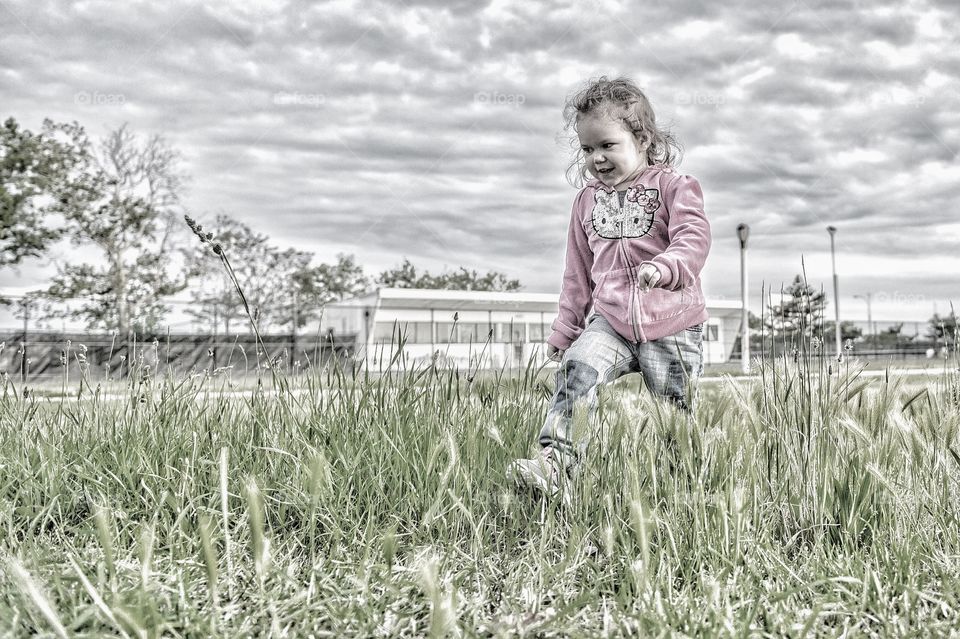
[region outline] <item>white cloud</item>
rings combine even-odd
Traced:
[[[723,25],[718,21],[713,21],[698,19],[694,19],[682,22],[669,30],[670,36],[679,39],[691,41],[701,41],[706,38],[719,33],[723,30]]]
[[[678,2],[646,6],[641,14],[625,5],[439,2],[328,2],[126,5],[19,0],[2,5],[18,17],[0,25],[0,104],[27,128],[38,129],[43,118],[80,121],[96,137],[127,122],[137,133],[163,133],[182,153],[193,181],[184,201],[197,216],[223,211],[329,261],[337,250],[351,250],[372,274],[406,258],[431,269],[441,264],[503,270],[535,291],[558,291],[569,208],[575,192],[562,177],[568,158],[560,114],[565,98],[590,76],[623,73],[635,77],[686,148],[681,169],[702,179],[716,238],[708,276],[715,295],[736,296],[736,252],[732,229],[742,220],[756,228],[755,277],[790,278],[799,268],[801,253],[823,250],[827,222],[843,228],[849,290],[864,290],[883,269],[897,268],[899,289],[945,301],[947,286],[924,275],[931,269],[957,269],[956,234],[940,226],[960,197],[956,152],[960,145],[960,65],[956,7],[888,1],[866,7],[852,0],[822,6]],[[33,265],[20,277],[0,272],[0,287],[43,278],[44,268]],[[122,102],[78,103],[79,92],[123,97]]]
[[[774,40],[774,47],[778,53],[787,57],[794,58],[805,61],[813,60],[819,56],[823,55],[827,52],[827,48],[814,45],[796,33],[788,33],[777,36]]]

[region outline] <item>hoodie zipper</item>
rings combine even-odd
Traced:
[[[628,278],[630,282],[630,296],[628,306],[629,321],[631,325],[634,342],[639,342],[637,322],[635,320],[636,291],[637,283],[633,269],[633,265],[624,246],[623,229],[625,219],[623,215],[624,210],[622,204],[620,204],[620,211],[621,215],[620,226],[620,236],[619,241],[622,254],[624,259],[628,266]],[[617,196],[619,204],[619,192]]]
[[[625,221],[623,204],[620,203],[619,194],[614,187],[614,192],[616,193],[621,215],[619,243],[623,257],[628,266],[628,278],[631,282],[630,293],[630,298],[628,306],[629,318],[635,343],[640,342],[639,327],[639,316],[637,307],[639,304],[639,298],[638,281],[633,270],[633,265],[624,246],[623,231],[623,226]],[[648,166],[638,175],[631,181],[631,187],[636,183],[637,179],[653,166]]]

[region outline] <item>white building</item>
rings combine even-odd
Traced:
[[[526,366],[532,359],[535,367],[545,362],[544,341],[551,331],[550,325],[558,314],[559,294],[396,288],[380,288],[366,294],[326,305],[320,325],[321,332],[356,336],[356,356],[358,360],[366,359],[371,370],[384,369],[398,350],[400,337],[404,339],[403,359],[406,364],[429,361],[437,352],[439,358],[463,368],[513,368]],[[707,300],[707,309],[710,316],[704,331],[704,364],[721,363],[728,360],[739,330],[740,302]]]

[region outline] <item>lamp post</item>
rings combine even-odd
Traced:
[[[854,298],[863,299],[865,300],[867,307],[867,323],[870,336],[870,343],[876,351],[876,344],[875,333],[872,320],[872,314],[871,305],[872,293],[868,292],[864,295],[854,295]]]
[[[827,226],[827,230],[830,235],[831,251],[832,272],[834,296],[835,316],[835,342],[837,357],[839,358],[842,353],[840,320],[839,317],[839,304],[838,277],[836,268],[835,251],[835,239],[836,227],[832,226]]]
[[[741,298],[742,305],[741,314],[741,369],[744,374],[750,373],[750,346],[749,342],[750,334],[748,308],[747,250],[747,242],[750,230],[748,224],[740,223],[736,229],[740,244]]]
[[[29,373],[29,340],[28,336],[31,305],[31,301],[29,297],[25,296],[21,298],[20,303],[23,313],[23,334],[21,364],[21,384],[25,386],[27,377]]]

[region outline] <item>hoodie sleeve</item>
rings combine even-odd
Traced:
[[[663,252],[644,263],[653,263],[661,273],[661,280],[657,286],[671,290],[678,290],[692,285],[702,270],[711,245],[711,236],[710,225],[705,216],[703,196],[699,182],[691,176],[681,175],[668,186],[665,202],[668,215],[668,234],[669,244]]]
[[[593,284],[591,275],[593,262],[593,256],[582,222],[582,211],[581,202],[587,189],[583,189],[577,197],[574,203],[569,226],[565,260],[565,267],[559,303],[559,314],[552,324],[552,333],[546,341],[561,350],[566,350],[585,328],[585,318],[592,305]]]

